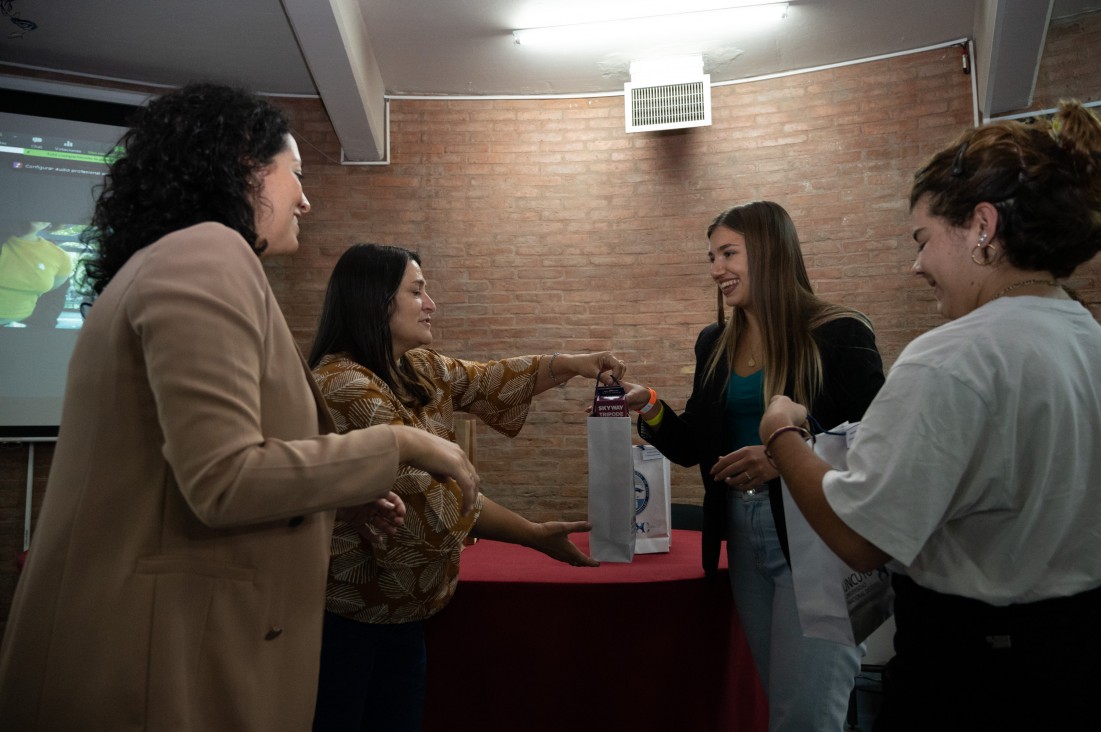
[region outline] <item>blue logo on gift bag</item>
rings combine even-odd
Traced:
[[[634,471],[634,483],[635,503],[636,507],[635,512],[636,516],[643,512],[649,503],[650,499],[650,487],[648,482],[644,476],[638,471]]]

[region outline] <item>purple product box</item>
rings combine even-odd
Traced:
[[[623,387],[617,384],[610,386],[598,385],[596,389],[592,413],[592,417],[630,417],[625,397],[625,391]]]

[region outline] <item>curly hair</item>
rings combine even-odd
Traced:
[[[1062,101],[1052,120],[1029,124],[1012,121],[996,122],[965,132],[916,173],[910,196],[911,210],[925,197],[931,214],[957,227],[966,226],[979,202],[994,204],[1000,214],[995,234],[1001,240],[1007,262],[1022,270],[1049,271],[1057,278],[1067,278],[1081,264],[1091,259],[1101,248],[1101,120],[1076,101]]]
[[[418,253],[398,246],[359,243],[353,245],[341,255],[330,277],[314,342],[308,358],[309,366],[315,369],[325,355],[342,353],[382,379],[407,406],[425,406],[436,390],[431,382],[414,370],[404,355],[395,363],[390,322],[394,298],[400,287],[410,262],[421,263]]]
[[[137,111],[128,130],[121,139],[122,155],[111,163],[90,224],[82,238],[85,243],[94,245],[95,254],[85,264],[85,280],[98,295],[134,253],[170,233],[208,220],[220,223],[238,232],[258,253],[264,248],[257,243],[254,204],[258,190],[258,173],[286,147],[290,126],[287,115],[268,101],[241,89],[211,84],[193,84],[152,101]]]
[[[823,378],[821,355],[811,333],[820,326],[839,318],[852,317],[872,328],[868,318],[856,310],[826,302],[815,295],[807,273],[795,225],[787,211],[779,204],[769,201],[755,201],[726,209],[714,218],[706,231],[708,238],[720,226],[741,234],[745,238],[750,274],[750,299],[762,325],[765,370],[764,399],[784,393],[786,384],[792,383],[795,400],[805,404],[812,403],[821,391]],[[731,373],[740,333],[746,329],[746,316],[742,309],[735,307],[730,319],[726,318],[722,290],[717,291],[718,322],[724,325],[719,344],[708,360],[705,373],[707,379],[714,378],[720,364],[726,363]]]

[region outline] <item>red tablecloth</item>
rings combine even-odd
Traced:
[[[767,707],[741,628],[733,610],[725,564],[715,581],[704,580],[700,562],[700,533],[675,530],[670,553],[637,555],[632,563],[604,563],[600,568],[578,568],[556,562],[533,550],[484,540],[464,551],[458,591],[448,607],[427,623],[428,669],[425,732],[467,730],[521,732],[619,731],[633,728],[687,732],[741,730],[757,732],[767,729]],[[587,551],[587,536],[575,535],[576,542]]]

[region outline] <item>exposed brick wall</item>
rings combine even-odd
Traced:
[[[911,175],[924,159],[972,120],[970,79],[960,72],[958,49],[951,48],[829,70],[713,89],[713,126],[660,133],[625,134],[622,98],[393,102],[390,166],[340,166],[338,142],[320,102],[296,99],[285,103],[295,118],[313,212],[303,220],[300,253],[266,266],[276,294],[304,351],[309,347],[328,275],[339,254],[357,240],[399,244],[420,250],[431,293],[441,308],[434,318],[435,348],[450,355],[478,359],[522,354],[610,349],[629,363],[629,377],[652,386],[677,408],[683,405],[690,388],[694,337],[714,317],[715,296],[706,261],[705,226],[726,206],[764,197],[788,207],[800,231],[811,280],[825,298],[853,305],[871,316],[888,364],[911,338],[941,322],[928,287],[907,273],[915,251],[909,239],[906,195]],[[583,517],[587,490],[584,409],[593,385],[576,381],[537,397],[526,428],[510,441],[481,426],[478,431],[479,465],[487,494],[534,519]],[[6,617],[14,582],[14,555],[21,549],[26,446],[0,450],[0,617]],[[702,491],[695,469],[673,468],[673,500],[699,503]],[[1101,262],[1093,262],[1073,281],[1092,303],[1101,303]],[[51,448],[36,447],[36,501],[40,501]]]

